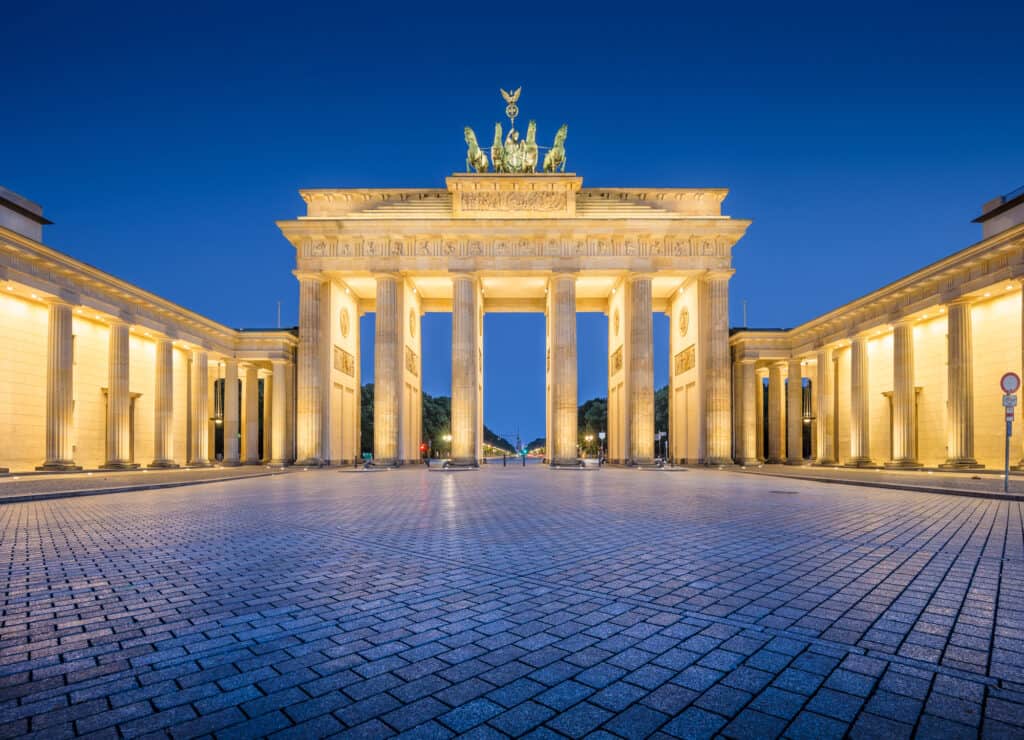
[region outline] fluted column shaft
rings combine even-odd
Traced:
[[[156,340],[155,384],[154,389],[154,458],[149,467],[177,467],[173,457],[174,440],[173,431],[173,395],[174,387],[173,364],[173,344],[170,338],[162,337]]]
[[[864,335],[858,335],[852,340],[851,347],[850,414],[850,458],[846,464],[850,466],[870,466],[874,464],[870,457],[870,412],[869,391],[868,338]]]
[[[282,360],[272,360],[273,371],[272,390],[272,431],[270,460],[272,465],[283,467],[290,462],[287,439],[287,363]]]
[[[630,276],[630,293],[629,320],[630,324],[629,345],[630,357],[628,367],[629,376],[630,442],[630,460],[635,464],[652,463],[654,456],[654,434],[653,321],[652,282],[650,276]]]
[[[786,418],[787,440],[787,454],[786,463],[792,465],[803,465],[803,425],[802,402],[802,365],[800,359],[793,359],[788,362],[786,399],[787,407]]]
[[[785,364],[781,362],[775,362],[769,367],[768,390],[768,463],[778,464],[784,462],[783,440],[784,416],[782,368]]]
[[[106,461],[103,467],[108,468],[134,467],[131,458],[131,400],[129,386],[129,324],[117,321],[111,324],[109,330],[108,361],[108,384],[106,426]]]
[[[948,305],[947,316],[948,325],[947,394],[947,459],[943,467],[963,468],[980,467],[974,456],[974,438],[973,349],[971,310],[970,302],[965,299],[954,301]]]
[[[478,430],[478,414],[477,359],[476,324],[479,308],[477,304],[478,291],[475,278],[468,275],[456,275],[453,280],[452,357],[451,437],[451,460],[458,464],[477,464],[476,454]]]
[[[575,465],[578,455],[577,447],[578,441],[577,350],[575,277],[571,275],[555,275],[550,282],[552,316],[549,324],[552,334],[550,344],[552,352],[552,439],[549,450],[549,459],[553,465]]]
[[[55,301],[49,304],[48,327],[45,461],[38,469],[59,471],[80,469],[73,460],[72,438],[73,426],[73,360],[72,307],[67,303]]]
[[[374,384],[374,462],[381,464],[396,464],[399,460],[401,421],[402,366],[399,361],[403,344],[403,336],[399,294],[402,286],[398,277],[393,275],[378,275],[376,281],[375,361]]]
[[[894,324],[893,348],[892,444],[893,450],[893,458],[886,467],[920,467],[916,457],[916,428],[914,370],[913,325],[911,321],[902,321]]]
[[[249,464],[256,464],[260,463],[259,454],[259,386],[258,369],[255,365],[249,364],[245,366],[245,378],[243,386],[244,416],[244,463]]]
[[[705,279],[708,291],[709,318],[706,336],[708,342],[707,353],[707,404],[706,408],[707,436],[707,462],[714,465],[731,464],[732,415],[729,364],[729,338],[728,283],[731,273],[711,273]]]
[[[192,367],[190,388],[191,402],[191,457],[189,464],[195,466],[208,466],[210,462],[209,427],[208,358],[207,351],[197,350],[192,352]]]
[[[832,350],[824,348],[817,352],[816,404],[817,464],[821,465],[834,464],[836,460],[834,425],[834,373]]]
[[[300,465],[320,465],[322,461],[322,392],[320,350],[322,278],[303,275],[300,279],[300,302],[296,424],[297,444],[297,455]]]
[[[739,463],[745,465],[753,465],[758,463],[757,444],[757,405],[759,401],[758,382],[754,360],[741,360],[740,365],[739,379],[740,385],[740,429],[737,438],[739,442]]]
[[[228,465],[238,465],[240,461],[239,436],[240,430],[240,414],[238,388],[238,362],[233,359],[229,359],[225,361],[224,386],[224,404],[223,433],[224,447],[223,464]]]
[[[273,379],[272,374],[264,374],[263,381],[263,399],[262,422],[262,431],[261,438],[263,442],[263,451],[260,457],[260,462],[267,462],[271,461],[272,449],[273,399]]]

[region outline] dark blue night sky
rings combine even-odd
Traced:
[[[1020,3],[954,4],[618,3],[605,12],[601,3],[416,3],[328,4],[48,3],[14,3],[3,11],[5,80],[0,88],[0,183],[45,205],[50,245],[232,326],[274,326],[278,299],[286,326],[296,323],[298,293],[291,249],[272,222],[301,213],[300,187],[437,187],[464,163],[463,125],[486,131],[503,112],[497,88],[523,85],[522,116],[536,119],[542,141],[568,121],[568,165],[590,186],[727,186],[726,212],[755,222],[736,250],[731,294],[732,324],[740,324],[745,299],[751,326],[791,326],[976,241],[981,229],[971,222],[985,200],[1024,184],[1024,66],[1020,52],[1024,7]],[[543,434],[543,318],[539,315],[492,315],[486,320],[486,422],[499,433]],[[606,319],[597,313],[580,315],[580,400],[605,393]],[[450,387],[448,315],[427,315],[423,328],[426,391],[446,395]],[[658,385],[667,378],[667,320],[656,317]]]

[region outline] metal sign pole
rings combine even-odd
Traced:
[[[1000,387],[1004,394],[1002,404],[1004,408],[1006,425],[1004,459],[1004,493],[1008,493],[1010,466],[1009,458],[1012,433],[1012,427],[1017,401],[1016,391],[1021,387],[1021,378],[1015,373],[1009,372],[1004,374],[1000,380]]]

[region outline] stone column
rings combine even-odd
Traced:
[[[892,404],[892,437],[893,459],[886,463],[886,467],[903,468],[916,468],[921,466],[916,457],[916,395],[914,381],[913,321],[903,320],[894,324],[893,349],[893,370],[894,374]]]
[[[402,284],[398,275],[381,275],[376,276],[375,364],[374,383],[374,442],[373,446],[374,464],[395,465],[399,463],[401,423],[401,397],[403,382],[403,366],[400,360],[404,340],[401,313],[401,298]]]
[[[72,306],[62,301],[54,300],[49,304],[48,329],[47,370],[45,461],[36,469],[47,471],[61,471],[82,470],[74,463],[72,444],[73,422],[73,359]]]
[[[708,273],[706,280],[708,291],[709,316],[706,337],[708,342],[706,367],[707,395],[707,463],[714,465],[732,464],[731,451],[732,428],[729,359],[728,283],[732,272]]]
[[[156,339],[155,385],[154,390],[154,458],[148,467],[159,468],[174,468],[178,467],[173,458],[174,439],[173,434],[173,394],[174,386],[173,363],[173,344],[171,339],[164,337]]]
[[[272,390],[272,436],[270,448],[270,455],[271,465],[278,467],[285,467],[290,461],[290,456],[288,452],[287,429],[287,362],[283,360],[272,360],[273,371]]]
[[[263,374],[263,389],[262,432],[261,436],[263,444],[263,451],[260,461],[269,463],[271,459],[273,418],[273,381],[272,372]]]
[[[768,457],[767,462],[771,464],[780,464],[785,462],[783,447],[784,414],[782,369],[785,365],[784,361],[773,362],[769,369],[768,402]]]
[[[129,385],[129,325],[122,321],[114,321],[109,328],[107,409],[106,418],[106,462],[102,467],[106,469],[125,469],[138,467],[131,459],[131,399]]]
[[[742,465],[758,465],[759,457],[757,449],[757,405],[759,401],[759,386],[754,359],[745,359],[740,361],[740,418],[740,428],[737,437],[739,441],[740,455],[738,462]]]
[[[940,467],[953,468],[983,468],[974,457],[974,436],[973,359],[971,305],[968,299],[963,298],[951,302],[947,308],[948,334],[947,389],[947,460]]]
[[[227,466],[236,466],[240,464],[239,434],[240,428],[240,414],[238,388],[238,362],[233,359],[226,359],[225,363],[224,384],[224,404],[223,433],[224,445],[223,464]]]
[[[245,378],[243,386],[244,416],[245,421],[244,438],[244,463],[249,464],[259,464],[259,389],[258,368],[252,364],[247,364],[245,368]]]
[[[550,338],[552,382],[552,439],[549,444],[548,457],[551,465],[576,465],[578,457],[578,429],[576,301],[575,275],[557,274],[551,278],[549,285],[552,313],[549,323],[551,334]]]
[[[477,337],[478,292],[475,278],[465,274],[456,274],[453,279],[452,363],[451,432],[452,463],[462,465],[474,465],[478,463],[476,456],[478,430]]]
[[[834,465],[836,461],[834,430],[834,371],[832,349],[823,348],[817,351],[817,375],[815,387],[816,393],[816,412],[817,452],[816,465]]]
[[[321,296],[323,281],[318,275],[301,274],[299,278],[300,284],[300,302],[296,424],[298,465],[317,466],[323,463],[321,429],[322,422],[321,342]]]
[[[654,434],[653,321],[652,282],[650,276],[632,274],[629,278],[629,304],[628,318],[630,323],[629,342],[628,386],[630,423],[631,427],[629,457],[631,464],[651,464],[654,458]]]
[[[786,465],[804,465],[803,450],[803,423],[802,400],[802,365],[800,359],[792,359],[788,362],[787,379],[787,409],[786,414],[787,448]]]
[[[868,339],[867,335],[862,334],[853,338],[851,346],[850,432],[851,455],[846,465],[852,467],[869,467],[875,464],[870,457],[870,418],[868,353],[867,349]]]
[[[192,406],[191,411],[191,458],[188,465],[196,467],[210,466],[209,410],[208,377],[208,355],[206,351],[196,349],[192,354],[192,363],[190,393]]]

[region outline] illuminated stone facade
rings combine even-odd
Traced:
[[[608,315],[609,395],[608,457],[615,462],[644,464],[654,461],[653,311],[673,316],[671,352],[683,358],[672,367],[672,458],[695,462],[731,463],[731,419],[729,390],[728,295],[732,249],[750,223],[721,215],[726,189],[590,189],[574,174],[454,174],[443,189],[388,190],[350,189],[302,191],[307,214],[277,225],[295,249],[301,292],[297,431],[300,461],[333,463],[348,459],[358,440],[359,412],[346,401],[352,391],[358,404],[358,382],[323,361],[339,348],[359,358],[359,338],[341,336],[340,317],[376,312],[374,431],[374,458],[382,464],[409,462],[419,458],[421,420],[421,358],[433,352],[452,352],[452,462],[475,465],[483,452],[483,315],[489,312],[542,312],[546,315],[547,440],[551,463],[574,465],[577,460],[577,364],[576,312],[593,310]],[[419,322],[425,312],[452,312],[452,347],[420,347]]]
[[[289,331],[238,331],[214,322],[41,244],[43,219],[40,206],[0,189],[0,339],[0,466],[13,471],[184,466],[216,463],[212,442],[218,425],[223,427],[225,463],[259,463],[259,430],[263,426],[263,460],[284,463],[293,460],[291,385],[297,338]],[[241,378],[242,408],[227,393],[224,413],[214,414],[214,388],[217,380]],[[266,403],[258,401],[261,385]]]
[[[732,361],[747,381],[733,386],[736,460],[751,464],[758,461],[900,468],[939,467],[954,469],[1003,466],[1005,426],[999,378],[1006,372],[1022,373],[1022,310],[1021,283],[1024,278],[1024,193],[1019,192],[986,204],[981,218],[984,240],[831,312],[786,331],[737,330],[731,336]],[[1021,460],[1023,436],[1018,418],[1011,441],[1013,463]],[[767,398],[766,425],[756,412]],[[789,381],[799,375],[800,385]]]

